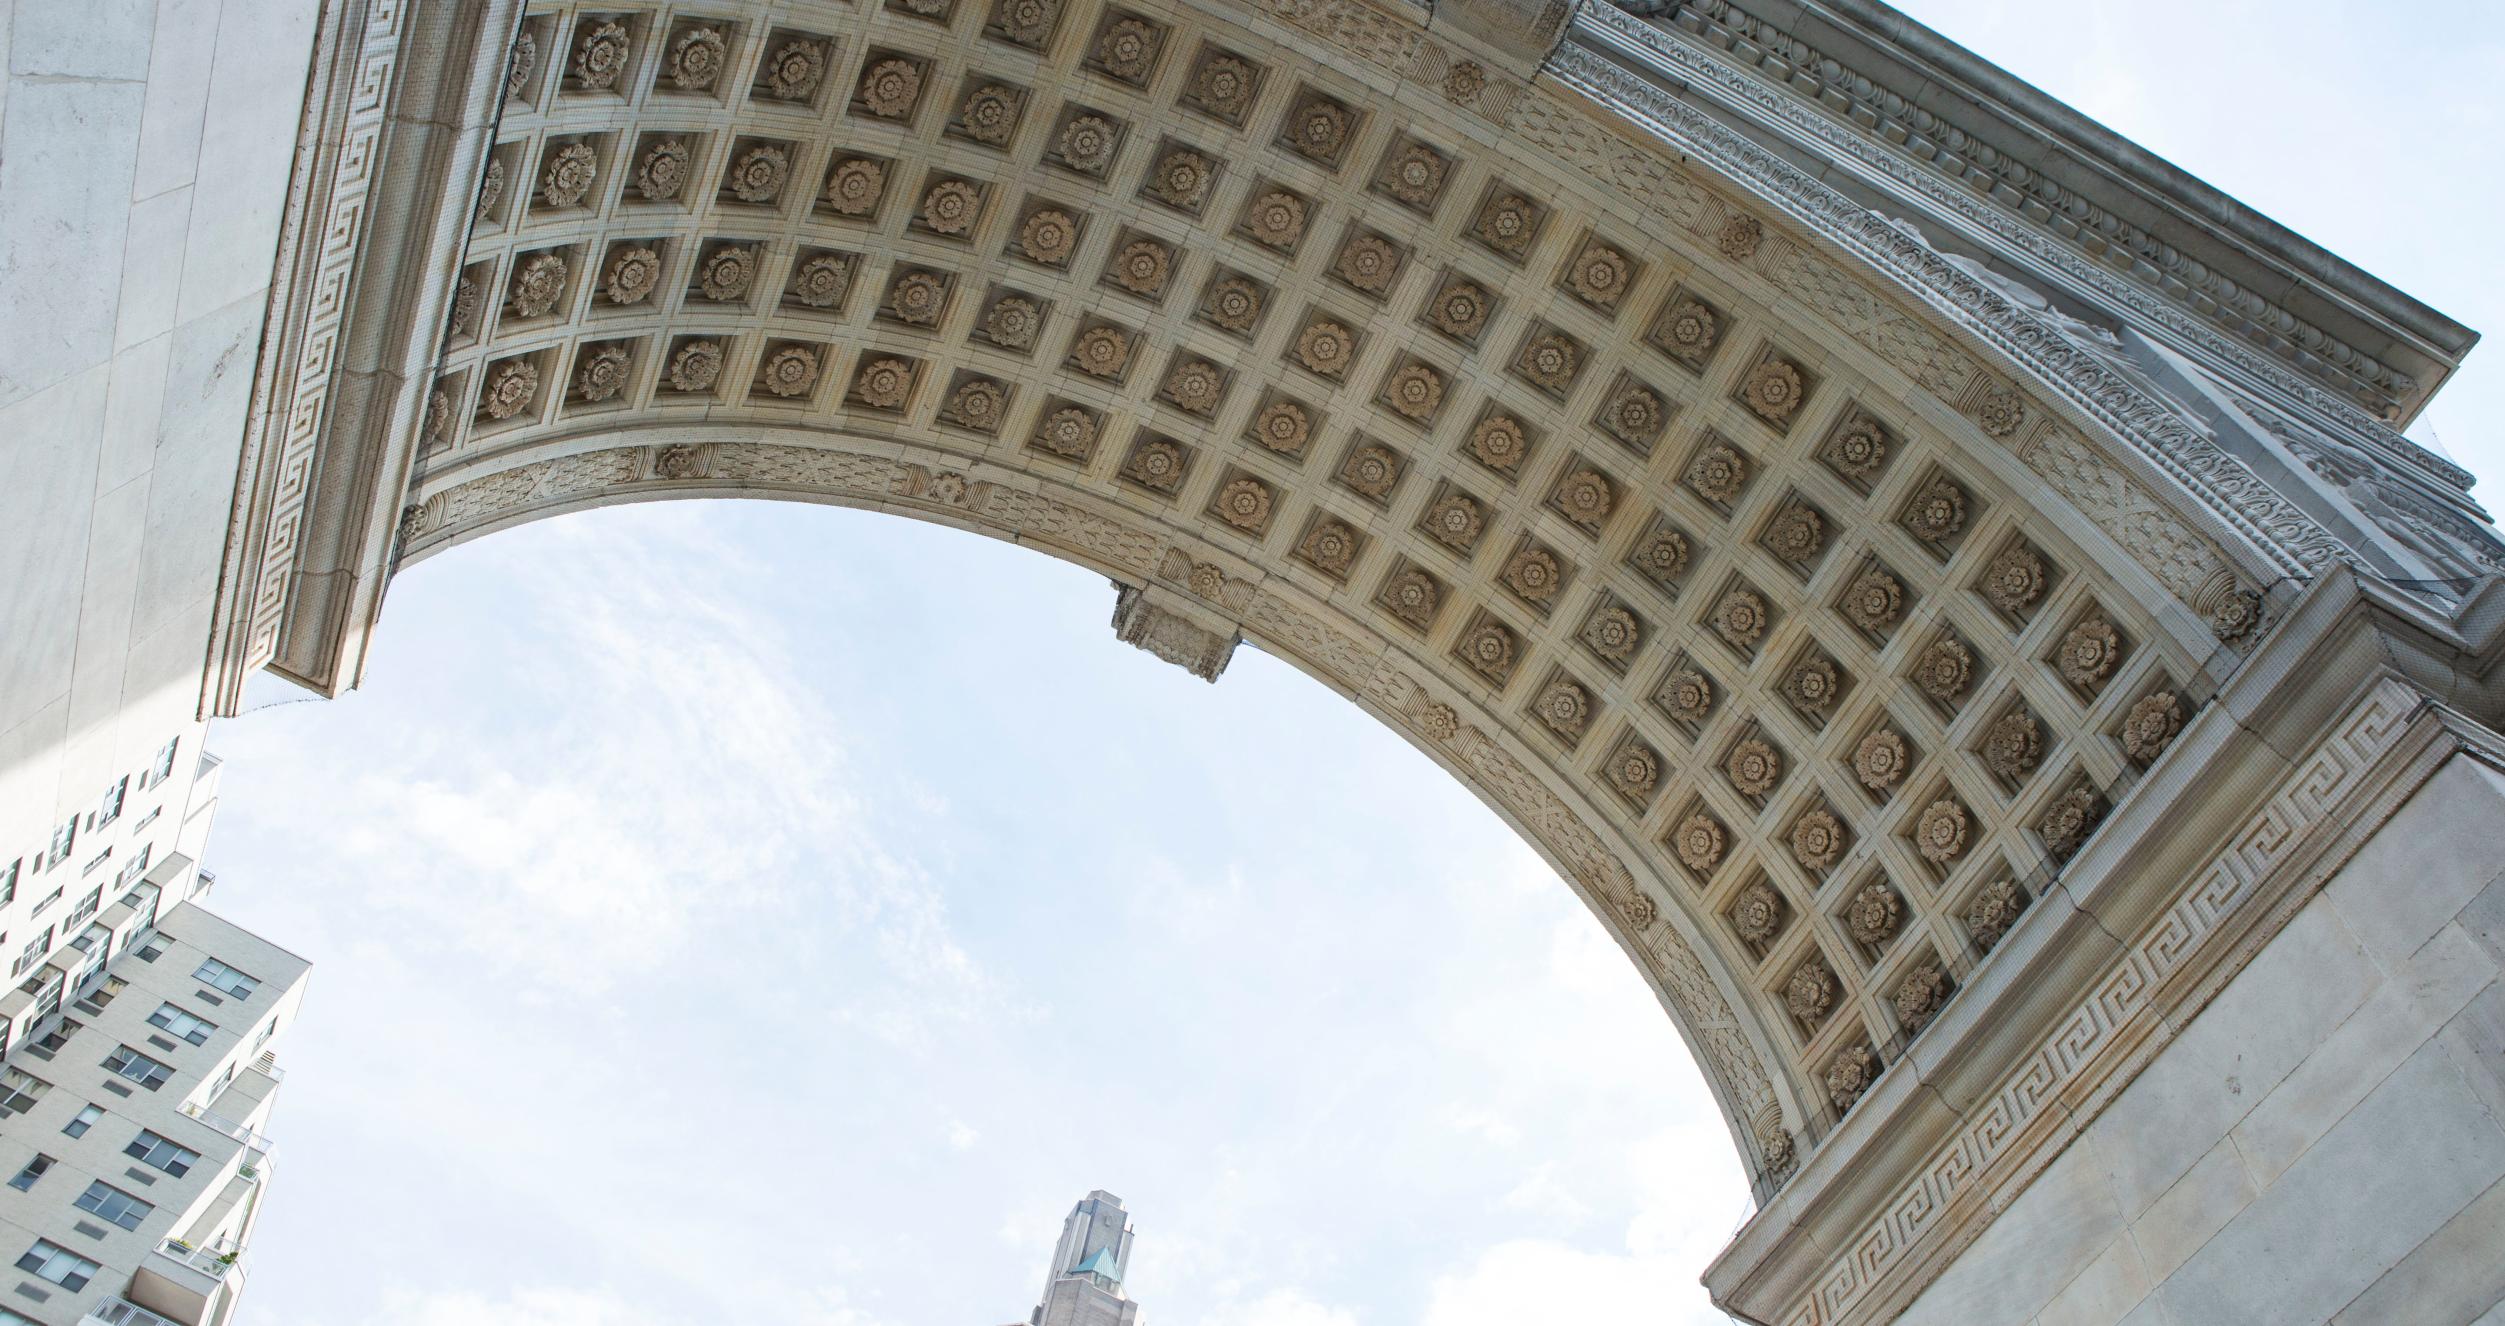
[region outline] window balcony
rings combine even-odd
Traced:
[[[184,1326],[177,1321],[150,1311],[121,1298],[111,1298],[95,1305],[80,1320],[79,1326]]]
[[[181,1113],[266,1156],[275,1148],[268,1138],[243,1124],[216,1114],[190,1102],[184,1102],[177,1107]]]
[[[136,1308],[150,1315],[133,1319],[140,1326],[152,1326],[160,1319],[174,1326],[201,1326],[219,1319],[226,1306],[241,1292],[244,1275],[239,1246],[225,1239],[209,1246],[196,1246],[177,1239],[165,1239],[150,1251],[133,1276],[128,1293]]]

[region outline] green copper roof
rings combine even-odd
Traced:
[[[1073,1270],[1072,1274],[1095,1274],[1118,1283],[1121,1277],[1114,1263],[1110,1248],[1100,1248]]]

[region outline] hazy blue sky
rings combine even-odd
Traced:
[[[1142,1229],[1131,1288],[1164,1326],[1502,1326],[1715,1321],[1694,1278],[1747,1209],[1735,1161],[1685,1052],[1632,970],[1541,862],[1423,757],[1290,668],[1248,649],[1214,688],[1111,640],[1111,589],[1087,573],[958,532],[828,508],[715,502],[635,508],[528,527],[437,558],[397,582],[369,685],[344,701],[270,708],[212,734],[230,769],[210,863],[225,876],[217,907],[317,961],[306,1017],[289,1035],[275,1194],[259,1236],[245,1326],[694,1326],[746,1320],[853,1326],[986,1326],[1023,1317],[1067,1204],[1097,1185],[1128,1198]],[[2505,326],[2505,268],[2492,243],[2505,65],[2493,6],[2221,0],[2066,7],[1941,0],[1913,13],[2471,326]],[[2505,380],[2480,354],[2428,419],[2457,458],[2492,473]]]

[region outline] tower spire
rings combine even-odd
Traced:
[[[1139,1306],[1128,1298],[1123,1288],[1133,1236],[1127,1212],[1118,1196],[1097,1189],[1078,1202],[1068,1216],[1054,1254],[1040,1304],[1030,1318],[1030,1326],[1136,1326]]]

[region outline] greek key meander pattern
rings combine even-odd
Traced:
[[[1781,1317],[1784,1326],[1819,1326],[1844,1319],[1923,1238],[1935,1218],[1988,1169],[2064,1089],[2102,1065],[2117,1028],[2144,1009],[2158,986],[2185,963],[2306,835],[2308,827],[2326,820],[2399,741],[2419,701],[2407,688],[2388,680],[2369,693],[2290,774],[2206,869],[2196,874],[2174,904],[2132,940],[2127,953],[2022,1064],[2010,1073],[1988,1104],[1978,1107],[1886,1206],[1886,1213],[1853,1239],[1819,1285]]]
[[[1403,723],[1533,836],[1639,955],[1687,1031],[1760,1175],[1788,1173],[1795,1144],[1824,1135],[2028,903],[2016,880],[2076,847],[2101,808],[2092,796],[2173,739],[2203,643],[2167,637],[2124,582],[2062,533],[2070,503],[2233,638],[2253,625],[2229,558],[2071,429],[1915,314],[1760,216],[1537,89],[1478,66],[1384,10],[1342,3],[1274,4],[1278,34],[1179,10],[1021,0],[897,4],[793,6],[755,24],[667,8],[535,8],[465,271],[404,548],[423,553],[480,528],[645,492],[817,495],[963,522],[1188,595]],[[1953,429],[1906,410],[1871,374],[1895,373],[1946,401]],[[1402,81],[1398,99],[1343,72],[1350,51]],[[1824,321],[1795,325],[1771,310],[1795,299]]]

